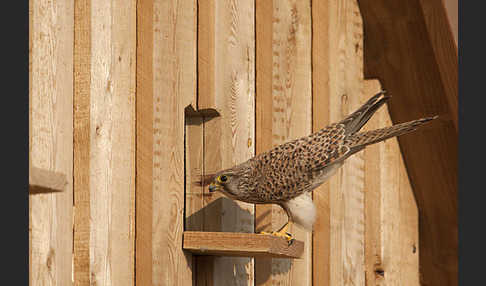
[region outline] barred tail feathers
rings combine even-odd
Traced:
[[[380,142],[393,137],[398,136],[414,131],[424,124],[432,120],[437,118],[438,116],[429,117],[398,124],[392,126],[365,132],[356,133],[348,136],[346,140],[347,141],[347,145],[351,147],[351,149],[361,149],[368,145]]]
[[[368,121],[371,117],[381,106],[385,104],[390,97],[386,95],[386,91],[382,90],[374,96],[372,97],[358,109],[354,112],[339,122],[345,126],[345,134],[352,134],[358,132]]]

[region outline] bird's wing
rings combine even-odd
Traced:
[[[310,136],[310,140],[304,143],[309,146],[307,154],[302,157],[309,162],[306,165],[310,167],[305,171],[315,173],[333,164],[341,161],[350,156],[350,147],[346,143],[346,126],[343,124],[333,124]]]

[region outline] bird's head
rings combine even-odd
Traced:
[[[209,185],[208,189],[211,194],[217,191],[221,192],[232,198],[236,198],[240,197],[242,188],[246,188],[248,183],[248,173],[249,169],[246,164],[242,164],[231,168],[220,171],[214,174],[210,174],[202,176],[201,180],[195,183],[201,186],[205,186]]]
[[[209,192],[211,193],[217,191],[222,192],[230,196],[234,196],[239,193],[238,188],[241,177],[239,173],[233,170],[226,170],[216,174],[213,179],[209,185]]]

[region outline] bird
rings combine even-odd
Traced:
[[[271,235],[282,237],[290,241],[294,238],[288,231],[289,227],[294,223],[311,232],[316,217],[316,209],[311,198],[308,194],[325,182],[343,165],[346,159],[362,150],[367,146],[397,136],[412,132],[422,125],[438,117],[438,116],[427,117],[370,131],[360,131],[376,111],[391,98],[384,89],[371,98],[355,111],[340,121],[329,125],[310,135],[289,141],[257,155],[242,163],[215,173],[202,176],[198,184],[208,187],[210,193],[218,191],[232,199],[255,204],[278,204],[286,213],[289,221],[276,231],[270,232],[260,232],[260,234]]]

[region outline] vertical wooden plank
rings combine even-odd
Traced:
[[[272,80],[273,74],[273,57],[272,53],[273,39],[273,16],[269,18],[269,13],[273,13],[273,1],[255,0],[255,12],[256,66],[256,97],[255,130],[256,134],[255,143],[255,150],[256,154],[264,152],[272,148],[272,123],[273,119],[271,115],[273,111],[273,84]],[[272,258],[255,258],[255,285],[269,285],[272,280]],[[255,205],[255,232],[272,231],[272,205]]]
[[[331,267],[330,285],[364,285],[364,171],[363,153],[358,153],[347,159],[343,167],[330,179],[331,249],[330,261]],[[329,11],[329,26],[334,28],[329,29],[330,53],[329,57],[330,61],[330,121],[335,122],[341,119],[359,106],[362,92],[363,70],[363,63],[362,22],[356,1],[343,1],[338,0],[330,2]]]
[[[152,243],[153,205],[152,201],[153,187],[153,155],[154,149],[153,104],[154,94],[153,81],[153,1],[147,0],[139,0],[137,3],[137,16],[136,79],[136,228],[135,251],[135,285],[152,285],[152,268],[153,254]]]
[[[400,179],[399,183],[400,201],[400,241],[398,242],[400,246],[400,258],[396,258],[400,263],[400,280],[402,284],[406,283],[409,285],[420,285],[419,242],[419,211],[415,199],[413,191],[405,165],[402,156],[400,156],[399,169],[399,173]],[[394,144],[398,147],[398,142]]]
[[[366,282],[370,285],[419,285],[418,250],[418,211],[396,138],[392,138],[383,143],[368,146],[364,151],[366,160],[365,170],[366,194],[366,244],[365,248],[366,258]],[[364,131],[392,125],[386,106],[381,108],[365,126]],[[381,90],[379,82],[370,80],[365,82],[365,93],[374,94]]]
[[[63,193],[41,194],[30,196],[30,260],[30,285],[72,285],[72,213],[73,195],[72,191],[73,139],[73,53],[73,2],[56,2],[40,0],[31,0],[30,41],[31,49],[31,67],[30,72],[31,86],[30,91],[31,115],[30,162],[32,166],[67,174],[68,184]]]
[[[330,21],[329,0],[312,0],[312,91],[313,95],[312,100],[313,116],[312,120],[313,132],[317,131],[331,123],[330,120],[330,85],[329,81],[330,77],[330,42],[329,37]],[[313,238],[313,285],[329,285],[330,281],[330,206],[329,202],[330,194],[330,186],[328,181],[313,191],[313,200],[316,207],[316,221],[314,225]]]
[[[387,167],[394,167],[386,163],[384,158],[382,158],[384,148],[383,143],[379,143],[368,146],[364,151],[365,165],[365,222],[366,226],[365,237],[365,273],[367,285],[380,285],[384,283],[383,268],[382,259],[383,261],[382,242],[382,219],[381,215],[382,207],[382,168]],[[386,107],[381,107],[362,129],[363,131],[368,130],[372,130],[383,127],[382,121]],[[364,93],[361,101],[365,101],[370,95],[375,94],[382,89],[378,80],[366,80],[364,83]]]
[[[186,176],[185,209],[185,230],[196,231],[202,231],[204,228],[204,211],[200,211],[204,208],[204,197],[207,193],[204,192],[204,187],[198,185],[194,183],[201,179],[204,172],[203,167],[204,160],[203,153],[203,140],[204,136],[203,129],[203,117],[186,117],[185,136],[185,172]]]
[[[198,63],[199,87],[198,108],[216,108],[221,116],[204,123],[204,172],[209,174],[245,161],[254,155],[254,53],[255,49],[254,28],[254,1],[218,1],[207,0],[199,2],[198,49]],[[216,195],[206,198],[204,204],[212,207],[205,211],[204,230],[244,232],[254,232],[254,208],[252,204],[237,202]],[[198,259],[198,268],[212,269],[211,277],[197,274],[197,283],[202,284],[212,280],[215,285],[253,285],[253,258],[216,257],[209,259]],[[206,263],[212,263],[212,267],[207,268]]]
[[[145,43],[153,46],[152,80],[153,108],[153,122],[147,124],[153,125],[153,183],[151,192],[152,206],[152,230],[151,245],[152,269],[151,285],[192,285],[191,257],[182,251],[182,238],[184,218],[184,109],[193,99],[196,86],[195,75],[196,69],[195,38],[197,3],[193,0],[186,1],[155,1],[153,5],[153,43]]]
[[[76,94],[77,112],[75,127],[80,128],[76,146],[80,148],[75,167],[82,177],[78,185],[80,194],[76,194],[80,204],[76,212],[75,232],[80,232],[75,237],[87,239],[76,241],[76,249],[81,251],[82,256],[75,259],[82,273],[76,283],[86,282],[105,285],[134,285],[134,215],[135,169],[135,18],[135,0],[114,0],[110,1],[95,1],[75,6],[80,9],[77,19],[87,26],[81,27],[79,40],[85,40],[83,36],[92,38],[88,48],[84,42],[76,42],[77,60],[76,65],[79,69]],[[88,56],[90,63],[80,58],[80,56]],[[86,234],[86,228],[89,233],[89,239]],[[86,226],[86,218],[90,225]],[[83,19],[90,16],[91,20]],[[88,178],[82,174],[89,174]],[[89,171],[85,171],[87,165]]]
[[[74,203],[74,230],[73,234],[74,238],[73,249],[74,260],[73,265],[74,271],[74,283],[78,285],[86,285],[90,283],[90,166],[90,100],[91,96],[90,92],[91,76],[91,0],[79,0],[74,2],[75,6],[74,11],[74,118],[74,138],[73,142],[74,152],[73,157],[74,163],[73,168],[74,174],[73,181]]]
[[[258,115],[257,129],[261,137],[257,138],[259,153],[287,141],[310,134],[312,125],[311,64],[311,1],[275,1],[271,4],[257,1],[257,27],[261,27],[257,32],[257,37],[263,41],[258,47],[257,73],[258,91]],[[264,268],[257,267],[256,280],[259,285],[270,285],[278,283],[285,285],[310,285],[312,281],[312,234],[295,226],[291,230],[295,238],[305,242],[306,249],[302,260],[272,259],[269,267],[270,260],[264,258],[257,263]],[[285,223],[287,219],[285,212],[278,206],[257,206],[257,231],[267,229],[275,230]]]

